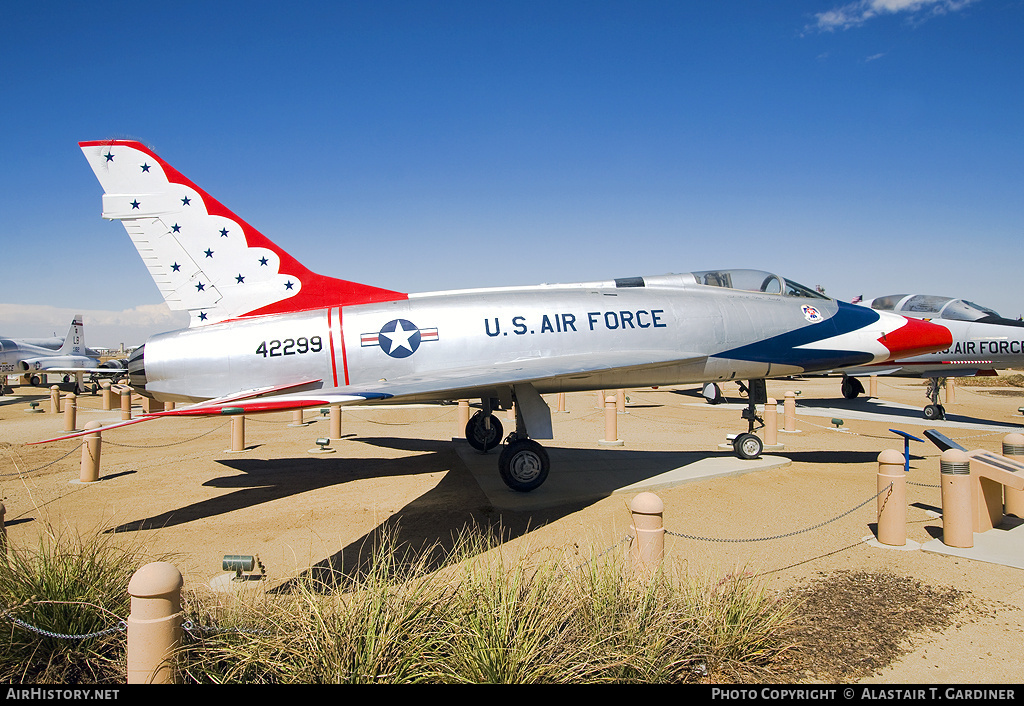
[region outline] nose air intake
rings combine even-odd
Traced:
[[[145,345],[142,345],[132,353],[128,360],[129,381],[131,386],[140,392],[144,391],[147,381],[144,364],[144,351]]]

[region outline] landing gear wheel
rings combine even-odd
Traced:
[[[478,412],[471,417],[467,424],[465,432],[466,438],[472,447],[481,453],[485,453],[499,445],[503,435],[502,425],[494,415],[489,415],[490,425],[485,424],[486,417],[483,412]]]
[[[546,480],[550,466],[548,455],[541,445],[530,439],[512,440],[506,444],[499,457],[499,472],[503,481],[509,488],[518,492],[528,492],[537,488]]]
[[[923,411],[926,419],[931,420],[941,420],[945,418],[944,409],[942,405],[934,404],[930,404],[925,407]]]
[[[763,443],[759,437],[751,433],[745,433],[737,436],[733,442],[733,446],[736,456],[742,459],[754,459],[758,457],[763,450]]]
[[[41,383],[41,377],[37,375],[32,375],[29,379],[30,385],[39,387]]]
[[[854,399],[864,392],[863,386],[857,378],[844,377],[841,384],[841,389],[844,399]]]
[[[713,405],[721,403],[725,401],[720,388],[716,383],[707,383],[702,390],[702,394],[708,403]]]

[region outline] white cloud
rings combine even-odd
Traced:
[[[137,345],[143,343],[150,335],[186,327],[188,323],[188,312],[172,312],[165,303],[138,306],[134,308],[120,311],[88,310],[52,306],[0,303],[0,335],[11,338],[56,336],[64,337],[75,314],[82,314],[86,344],[92,347],[115,347],[119,344]]]
[[[978,0],[858,0],[815,15],[816,19],[815,28],[821,31],[843,30],[858,26],[876,17],[904,13],[905,16],[917,19],[958,11]]]

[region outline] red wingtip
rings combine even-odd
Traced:
[[[919,319],[904,317],[907,323],[903,326],[882,336],[879,340],[891,353],[886,361],[891,361],[944,350],[949,348],[952,344],[952,336],[949,330],[943,326]]]

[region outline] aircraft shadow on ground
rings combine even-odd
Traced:
[[[852,400],[842,399],[798,399],[796,408],[837,409],[870,414],[882,417],[895,417],[923,425],[931,424],[933,422],[924,418],[922,409],[904,408],[886,404],[884,400],[878,400],[871,398],[857,398]],[[964,423],[999,426],[1021,426],[1015,423],[998,420],[992,420],[957,414],[946,409],[945,422]]]
[[[217,462],[240,473],[209,479],[204,486],[234,490],[227,494],[126,523],[106,532],[126,532],[175,526],[298,495],[371,478],[395,478],[434,472],[443,474],[439,483],[423,495],[416,497],[362,537],[339,549],[273,590],[287,593],[301,580],[326,592],[370,571],[377,554],[373,549],[383,542],[419,553],[429,567],[442,567],[468,527],[489,537],[493,543],[508,541],[586,507],[623,487],[712,456],[731,456],[730,452],[686,451],[645,451],[549,448],[555,466],[595,470],[592,475],[585,471],[559,476],[555,471],[546,483],[571,489],[560,502],[527,511],[495,510],[458,454],[453,442],[390,437],[350,439],[347,443],[357,442],[417,454],[401,458],[298,457],[270,460],[238,458],[221,459]],[[877,459],[873,452],[811,451],[786,455],[797,460],[820,464],[860,463]],[[496,453],[483,456],[494,464],[493,472],[497,475]]]

